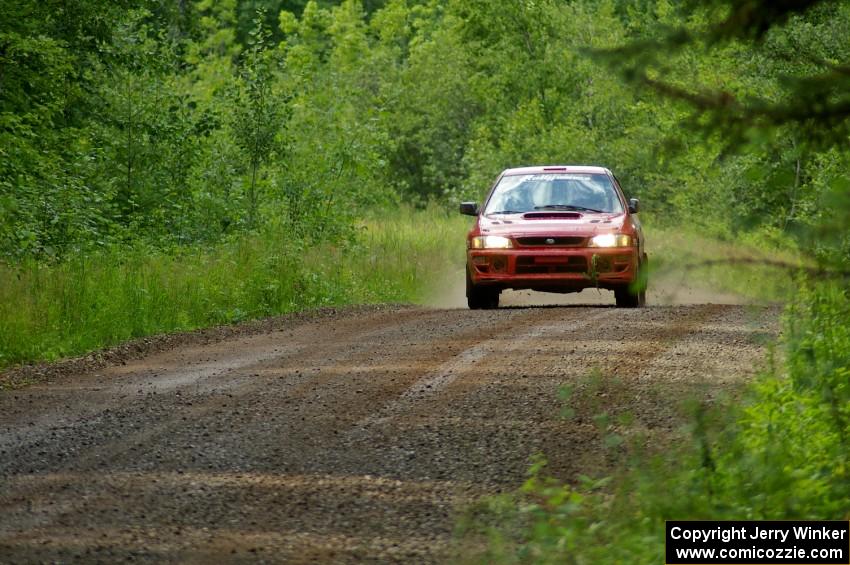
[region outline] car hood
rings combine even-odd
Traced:
[[[540,214],[531,213],[522,215],[500,215],[480,216],[479,225],[481,233],[491,235],[581,235],[590,236],[607,233],[618,232],[622,229],[626,220],[626,214],[573,213],[563,214]]]

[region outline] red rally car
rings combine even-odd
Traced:
[[[642,228],[638,218],[639,202],[635,197],[627,201],[616,177],[606,168],[594,166],[541,166],[510,169],[503,171],[490,191],[482,208],[475,202],[461,202],[460,213],[478,217],[467,238],[466,291],[469,308],[497,308],[502,289],[527,289],[560,293],[577,292],[590,286],[614,291],[617,306],[633,308],[645,305],[647,259]]]

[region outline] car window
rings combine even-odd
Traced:
[[[536,210],[559,209],[613,213],[623,213],[622,205],[609,176],[605,174],[591,173],[558,173],[554,174],[529,174],[504,176],[497,185],[488,203],[485,214],[504,213],[523,213]]]

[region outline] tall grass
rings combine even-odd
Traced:
[[[463,264],[463,231],[469,220],[437,210],[420,212],[401,210],[364,221],[355,240],[332,245],[306,245],[279,228],[210,249],[183,249],[171,254],[142,248],[114,250],[76,257],[54,266],[32,262],[0,267],[0,368],[14,363],[51,359],[81,353],[137,337],[241,321],[321,306],[385,302],[416,302],[422,300],[427,288],[451,264]]]
[[[646,228],[653,279],[669,287],[678,285],[710,291],[734,294],[755,301],[785,301],[795,293],[795,269],[803,263],[799,252],[790,247],[781,249],[769,243],[723,241],[700,234],[679,229],[653,227]]]

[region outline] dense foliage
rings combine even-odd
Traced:
[[[657,225],[680,226],[736,243],[745,240],[796,248],[822,263],[831,283],[804,282],[788,312],[782,361],[767,370],[746,405],[711,431],[701,425],[676,466],[659,465],[618,477],[616,490],[605,480],[565,486],[545,482],[539,465],[520,499],[493,501],[501,521],[492,554],[511,560],[593,562],[659,562],[664,518],[842,518],[850,500],[846,462],[850,415],[850,308],[845,287],[850,259],[850,40],[850,3],[833,0],[685,0],[179,0],[4,0],[0,7],[0,365],[79,352],[139,335],[241,320],[319,304],[416,298],[422,292],[422,260],[450,261],[456,226],[435,212],[361,229],[364,212],[382,207],[440,205],[480,196],[497,173],[506,166],[546,162],[610,165]]]
[[[303,237],[323,240],[349,235],[352,220],[366,207],[403,201],[416,204],[479,196],[502,167],[535,162],[581,162],[609,164],[656,218],[666,223],[691,222],[724,238],[753,231],[776,240],[802,239],[803,228],[824,224],[825,200],[846,196],[847,151],[842,145],[817,143],[810,124],[813,112],[831,113],[831,127],[817,130],[832,140],[846,132],[846,91],[850,8],[844,3],[822,2],[804,14],[792,12],[786,26],[763,31],[759,44],[708,35],[709,24],[724,14],[725,4],[660,0],[510,0],[398,0],[376,1],[233,0],[166,3],[148,0],[50,2],[14,0],[0,6],[0,253],[7,260],[23,257],[52,258],[82,250],[141,240],[160,246],[212,242],[274,222]],[[626,47],[669,43],[684,34],[702,47],[681,51]],[[709,122],[735,127],[700,138],[682,123],[699,126]],[[759,149],[740,154],[728,151],[731,131]]]

